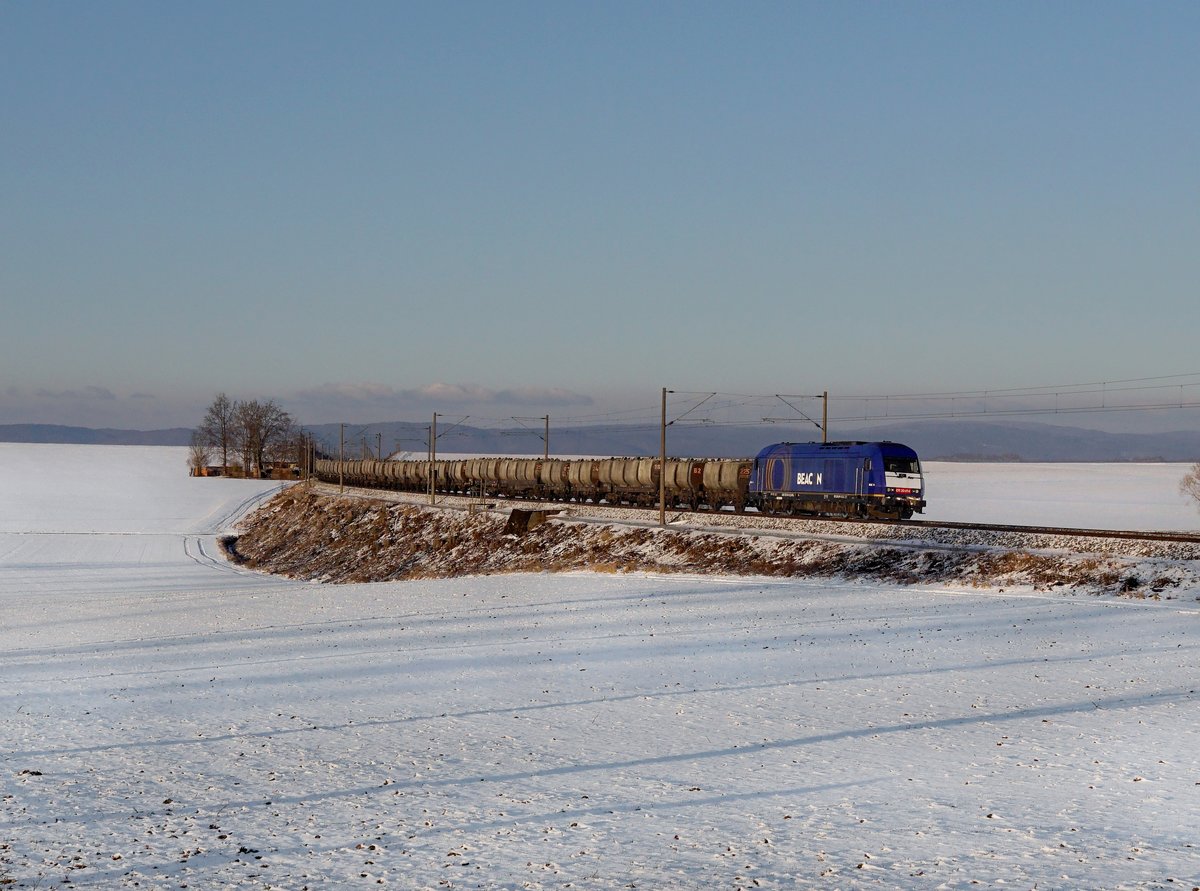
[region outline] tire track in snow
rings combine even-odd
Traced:
[[[230,508],[223,508],[221,515],[216,519],[206,522],[200,532],[184,535],[182,543],[185,556],[197,565],[205,568],[240,577],[257,576],[261,574],[237,567],[221,555],[210,553],[204,544],[207,537],[211,547],[216,547],[216,536],[235,525],[239,520],[284,489],[289,484],[281,483],[266,490],[252,494]]]
[[[206,524],[199,532],[202,534],[215,535],[233,526],[251,511],[283,490],[289,484],[282,483],[269,489],[249,496],[219,517]]]
[[[198,536],[185,536],[183,540],[183,549],[186,556],[197,565],[209,569],[214,569],[226,573],[239,576],[251,575],[255,574],[239,568],[223,558],[209,554],[204,545],[204,539]]]

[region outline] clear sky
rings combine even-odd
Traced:
[[[302,423],[420,419],[432,412],[576,416],[656,403],[659,388],[746,393],[898,394],[1038,386],[1200,372],[1200,2],[803,3],[605,2],[291,3],[0,2],[0,296],[0,421],[143,427],[192,426],[217,390],[238,398],[276,398]]]

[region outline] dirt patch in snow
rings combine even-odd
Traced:
[[[521,535],[506,534],[507,509],[471,512],[460,506],[436,507],[380,498],[328,494],[298,486],[284,491],[240,524],[240,536],[224,543],[231,556],[251,568],[306,580],[349,583],[525,572],[595,571],[853,578],[911,584],[932,583],[996,588],[1029,587],[1038,590],[1062,589],[1165,599],[1188,595],[1200,586],[1193,561],[1086,553],[1043,552],[1028,549],[846,539],[842,537],[787,534],[755,527],[719,529],[646,525],[580,516],[557,517]]]

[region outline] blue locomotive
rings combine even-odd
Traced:
[[[905,445],[889,442],[784,443],[765,446],[754,459],[749,476],[747,502],[767,512],[860,516],[907,519],[925,507],[923,478],[917,452]]]

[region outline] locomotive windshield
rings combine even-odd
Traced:
[[[920,469],[918,460],[914,458],[898,457],[885,457],[884,460],[885,471],[889,473],[915,475],[920,475]]]

